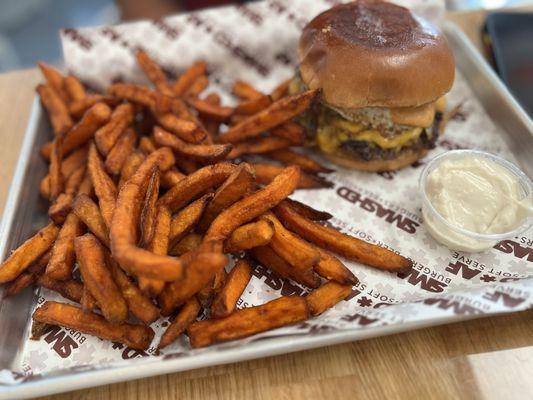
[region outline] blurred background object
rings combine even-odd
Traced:
[[[0,72],[9,70],[33,67],[38,59],[52,64],[61,65],[62,57],[58,32],[59,28],[114,24],[122,21],[142,19],[154,19],[184,11],[236,3],[244,3],[246,0],[109,0],[0,0]],[[526,3],[533,3],[533,0],[444,0],[448,10],[461,10],[477,8],[493,8],[511,6]]]
[[[115,23],[119,21],[120,13],[113,0],[93,0],[89,1],[79,0],[0,0],[0,71],[32,67],[38,59],[55,64],[59,63],[62,56],[59,39],[58,31],[61,27],[94,25]]]
[[[457,11],[475,9],[483,8],[484,9],[493,9],[505,7],[509,7],[516,6],[522,4],[533,3],[532,1],[528,0],[445,0],[447,9]]]
[[[485,51],[499,76],[528,113],[533,118],[533,40],[533,13],[492,12],[487,16],[483,33],[483,42]]]

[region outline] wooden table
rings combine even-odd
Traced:
[[[533,397],[533,313],[528,311],[515,314],[482,319],[401,334],[251,361],[172,374],[47,397],[45,399],[183,399],[288,399],[343,398],[350,399],[413,398],[524,399]],[[0,170],[0,205],[3,207],[17,158],[34,94],[33,88],[41,78],[36,69],[0,74],[0,159],[2,163]],[[477,31],[484,16],[482,12],[451,15],[478,44]]]

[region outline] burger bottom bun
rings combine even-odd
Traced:
[[[397,170],[410,165],[426,155],[428,151],[427,149],[421,149],[413,150],[407,150],[401,151],[396,158],[384,160],[372,160],[368,161],[359,159],[352,158],[341,153],[331,154],[324,154],[328,159],[337,164],[348,168],[371,172],[380,172]]]

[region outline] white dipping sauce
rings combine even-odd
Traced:
[[[520,226],[528,216],[528,209],[531,205],[531,197],[521,199],[523,192],[517,177],[504,167],[497,163],[485,157],[473,155],[466,155],[463,157],[450,159],[441,161],[428,175],[425,190],[427,198],[437,212],[453,226],[478,234],[495,234],[508,232]],[[479,251],[492,247],[496,241],[482,240],[456,232],[423,207],[423,214],[427,229],[434,238],[451,249],[472,252]]]

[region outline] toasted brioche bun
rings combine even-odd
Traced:
[[[375,172],[392,171],[406,167],[414,163],[427,154],[428,150],[426,149],[419,149],[417,150],[407,150],[399,152],[399,156],[393,159],[381,160],[372,160],[368,161],[349,157],[339,153],[331,154],[324,154],[328,159],[337,164],[349,168],[371,172]]]
[[[304,83],[311,89],[322,89],[322,100],[326,103],[339,108],[383,107],[416,107],[436,100],[450,90],[454,79],[454,58],[446,39],[437,28],[415,16],[406,8],[378,0],[359,0],[354,2],[337,6],[317,16],[304,28],[299,43],[300,72]]]

